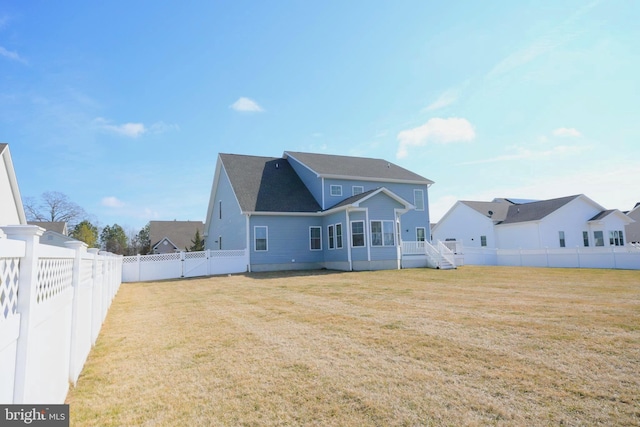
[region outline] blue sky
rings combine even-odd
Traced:
[[[280,157],[285,150],[384,158],[436,181],[429,193],[432,220],[437,220],[458,200],[490,200],[496,197],[540,199],[583,193],[607,208],[631,209],[640,199],[640,2],[636,0],[568,1],[320,1],[244,1],[162,2],[0,1],[0,141],[9,143],[22,196],[38,197],[44,191],[62,191],[104,225],[118,224],[136,230],[151,220],[204,220],[218,152]]]

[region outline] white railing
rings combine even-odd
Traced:
[[[146,281],[226,274],[247,272],[249,262],[246,250],[207,250],[196,252],[183,252],[163,254],[128,256],[123,258],[122,282],[131,282]]]
[[[441,257],[445,259],[451,266],[455,267],[456,265],[454,254],[449,247],[445,245],[442,241],[438,241],[437,248],[438,251]]]
[[[84,243],[76,241],[67,243],[68,249],[39,243],[44,229],[34,226],[5,226],[0,230],[0,379],[0,404],[63,404],[70,383],[76,383],[92,346],[95,342],[110,305],[120,285],[122,257],[87,248]]]

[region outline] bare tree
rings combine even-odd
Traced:
[[[71,225],[74,225],[87,217],[87,213],[77,204],[69,200],[68,196],[62,193],[53,191],[43,193],[38,201],[30,197],[25,199],[24,207],[27,218],[30,221],[55,222],[66,222]]]

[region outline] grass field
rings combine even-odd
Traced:
[[[325,272],[265,273],[122,285],[78,383],[68,394],[72,426],[134,426],[138,425],[195,426],[262,426],[315,425],[319,426],[538,425],[640,425],[640,271],[483,267],[468,266],[449,271],[422,269],[351,273]]]

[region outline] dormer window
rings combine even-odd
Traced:
[[[333,196],[342,196],[342,186],[340,185],[331,185],[330,188],[330,195]]]

